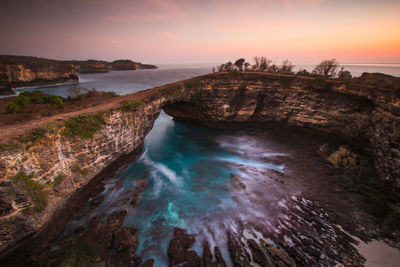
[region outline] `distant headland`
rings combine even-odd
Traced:
[[[28,56],[0,55],[0,95],[13,94],[11,88],[16,87],[49,84],[72,81],[77,81],[78,77],[77,73],[99,73],[108,72],[112,70],[125,70],[148,69],[154,69],[158,66],[148,64],[144,64],[127,59],[121,59],[110,62],[102,60],[87,60],[83,61],[75,60],[58,60],[43,58]]]

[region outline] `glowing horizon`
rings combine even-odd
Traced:
[[[287,58],[294,62],[315,62],[327,58],[335,58],[342,63],[400,63],[400,20],[398,16],[400,9],[400,0],[356,0],[352,1],[338,0],[253,0],[249,1],[227,0],[135,0],[61,0],[57,1],[43,0],[2,0],[0,12],[0,54],[28,55],[60,59],[99,59],[112,60],[122,58],[128,58],[146,63],[206,63],[224,62],[241,57],[251,60],[255,56],[266,56],[277,62]]]

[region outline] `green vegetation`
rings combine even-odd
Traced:
[[[0,152],[9,150],[9,151],[13,150],[17,150],[19,147],[20,146],[16,143],[7,144],[3,143],[0,143]]]
[[[27,97],[23,95],[19,95],[12,100],[14,101],[8,102],[3,111],[4,114],[18,113],[24,111],[28,109],[31,103],[30,99]]]
[[[126,112],[131,111],[136,111],[140,106],[144,104],[143,102],[139,100],[134,100],[136,101],[128,101],[123,103],[121,107],[122,111]]]
[[[65,179],[66,175],[63,173],[58,173],[58,174],[54,179],[52,184],[55,186],[56,186],[60,185],[63,180]]]
[[[24,172],[20,172],[15,175],[15,176],[11,178],[11,180],[23,188],[28,194],[32,201],[34,205],[33,209],[26,210],[27,212],[32,211],[41,211],[45,209],[47,207],[48,201],[47,197],[43,191],[44,186],[41,184],[33,180],[33,174],[28,175]]]
[[[86,169],[82,169],[81,167],[76,164],[75,164],[72,169],[73,172],[81,174],[82,176],[86,176],[88,174],[88,170]]]
[[[89,139],[93,137],[95,133],[103,127],[105,122],[105,115],[102,113],[95,114],[87,114],[78,116],[70,120],[64,122],[64,128],[61,132],[61,134],[70,137],[78,136],[84,139]]]
[[[28,160],[28,158],[29,157],[25,156],[21,159],[21,162],[24,162]]]
[[[62,97],[54,95],[45,94],[40,91],[35,91],[31,92],[25,92],[19,95],[6,105],[3,111],[4,114],[18,113],[23,112],[30,112],[30,107],[32,103],[37,104],[49,104],[53,105],[62,106],[64,102]]]
[[[184,83],[184,86],[189,89],[194,89],[198,88],[201,84],[201,81],[197,79],[192,79]]]
[[[238,70],[231,70],[229,73],[230,76],[234,78],[240,78],[241,72]]]
[[[177,85],[179,86],[168,86],[168,87],[161,90],[160,91],[161,95],[169,97],[167,96],[175,97],[179,96],[182,90],[182,85]]]
[[[20,142],[25,143],[34,143],[41,140],[45,135],[46,134],[46,130],[41,128],[39,129],[37,129],[31,132],[29,135],[17,138]]]

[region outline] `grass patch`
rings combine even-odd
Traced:
[[[144,104],[143,102],[139,100],[134,100],[136,101],[128,101],[123,103],[121,107],[122,111],[126,112],[130,111],[134,111],[138,109],[140,106]]]
[[[197,89],[201,84],[200,80],[195,79],[191,79],[193,80],[190,80],[186,82],[184,83],[186,84],[184,84],[186,88],[191,89]]]
[[[7,151],[11,151],[18,150],[19,146],[18,144],[14,143],[9,144],[1,143],[0,144],[0,152]]]
[[[74,165],[72,169],[73,172],[81,174],[82,176],[86,176],[88,174],[88,170],[87,169],[83,169],[79,166],[78,165]]]
[[[53,185],[53,186],[57,186],[61,184],[61,182],[65,179],[66,175],[63,173],[59,173],[55,178],[54,176]]]
[[[64,128],[60,133],[65,136],[72,137],[78,136],[84,139],[91,139],[97,131],[101,129],[104,125],[105,121],[105,115],[102,113],[95,114],[87,114],[78,116],[70,120],[64,122]]]
[[[28,158],[29,157],[25,156],[21,159],[21,162],[24,162],[28,160]]]
[[[237,78],[241,77],[241,72],[238,70],[233,70],[229,72],[229,76],[234,77],[232,78]]]
[[[183,88],[182,89],[182,85],[178,85],[180,86],[173,86],[160,90],[160,92],[162,96],[173,97],[178,97],[180,94]]]
[[[31,199],[34,205],[35,206],[24,211],[28,213],[32,211],[41,211],[45,209],[47,207],[48,201],[47,197],[43,191],[44,186],[41,184],[33,180],[33,174],[28,175],[24,172],[20,172],[10,179],[14,182],[20,186],[27,192]]]

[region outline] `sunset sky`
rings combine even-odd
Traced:
[[[250,58],[256,55],[265,56],[277,61],[287,58],[295,62],[315,62],[321,59],[335,57],[342,63],[365,62],[400,62],[400,0],[208,0],[32,0],[0,0],[0,54],[30,55],[61,59],[86,59],[90,58],[111,60],[121,58],[128,58],[147,63],[180,63],[223,62],[241,57]]]

